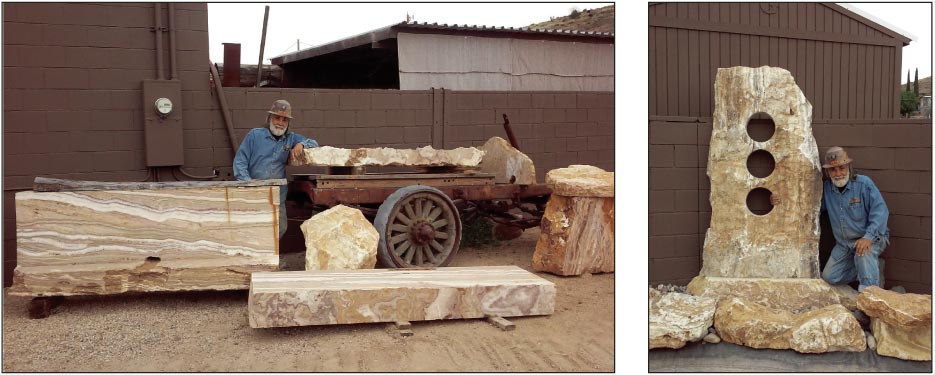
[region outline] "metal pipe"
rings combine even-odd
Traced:
[[[267,25],[269,12],[269,5],[265,6],[265,11],[262,31],[261,44],[259,53],[259,57],[257,79],[254,87],[258,87],[261,80],[263,66],[263,57],[265,45],[265,41],[267,29]]]
[[[504,120],[504,124],[503,125],[508,137],[510,143],[512,147],[520,151],[518,143],[510,126],[508,118],[506,113],[503,113],[502,116]]]
[[[239,144],[234,133],[232,121],[229,113],[228,106],[218,71],[214,64],[209,61],[210,69],[214,83],[222,113],[223,119],[228,132],[232,148],[232,154],[235,155],[239,147]]]
[[[157,80],[164,80],[163,54],[162,33],[161,7],[160,3],[154,3],[154,16],[155,28],[154,28],[156,44],[156,60]]]
[[[168,4],[168,24],[169,30],[170,52],[170,79],[176,79],[178,76],[176,55],[176,37],[174,3],[170,2]]]

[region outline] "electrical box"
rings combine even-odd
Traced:
[[[148,167],[175,166],[184,165],[184,157],[181,85],[181,80],[143,80],[143,112],[146,154],[146,163]]]

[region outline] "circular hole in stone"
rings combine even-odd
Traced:
[[[775,124],[772,118],[767,113],[759,112],[752,116],[748,122],[747,129],[748,134],[754,141],[761,142],[771,139],[775,132]]]
[[[747,207],[754,215],[761,216],[768,214],[771,211],[773,207],[770,202],[771,191],[765,188],[755,188],[748,193],[746,200]]]
[[[756,150],[748,156],[747,163],[748,171],[754,176],[758,178],[764,178],[770,175],[775,168],[775,161],[772,155],[768,151],[762,150]]]

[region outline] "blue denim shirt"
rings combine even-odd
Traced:
[[[889,231],[887,227],[888,216],[889,212],[881,194],[870,178],[858,174],[855,180],[850,180],[842,192],[829,180],[823,182],[823,197],[821,203],[821,212],[828,212],[833,234],[837,243],[850,247],[861,237],[868,239],[875,243],[881,240],[889,241]]]
[[[268,128],[253,128],[244,138],[234,158],[233,167],[234,175],[237,180],[264,179],[280,179],[286,177],[285,168],[292,149],[297,143],[302,143],[305,148],[318,147],[318,143],[299,134],[289,131],[277,140],[273,137]],[[283,206],[286,198],[287,186],[283,184],[280,188],[280,205]]]

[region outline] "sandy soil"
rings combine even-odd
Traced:
[[[539,273],[557,285],[556,311],[552,316],[510,318],[517,325],[515,331],[502,331],[482,320],[460,320],[413,322],[413,337],[401,337],[393,327],[382,323],[267,329],[251,329],[247,320],[247,291],[166,293],[95,297],[71,297],[48,319],[28,320],[26,309],[29,298],[3,296],[3,371],[27,372],[232,371],[384,372],[475,371],[527,371],[544,372],[567,371],[614,371],[614,273],[571,278]],[[531,271],[531,260],[539,230],[531,229],[517,240],[478,248],[463,248],[451,266],[516,265]],[[291,268],[301,263],[303,254],[290,254],[284,258]]]

